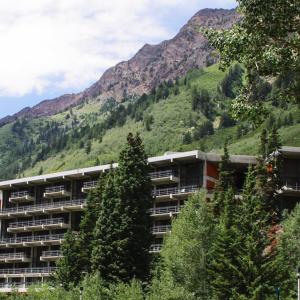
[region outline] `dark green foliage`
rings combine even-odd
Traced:
[[[83,277],[83,273],[84,267],[82,257],[82,248],[80,242],[78,238],[75,234],[69,231],[65,235],[65,240],[61,248],[62,253],[63,257],[58,260],[57,264],[58,270],[56,271],[55,278],[65,289],[69,289],[72,285],[76,286]]]
[[[89,140],[86,142],[85,149],[86,154],[89,154],[91,151],[92,144],[90,140]]]
[[[191,144],[192,142],[192,137],[190,131],[189,131],[185,133],[184,133],[182,141],[183,141],[183,144]]]
[[[217,185],[217,190],[225,191],[226,190],[232,187],[233,187],[233,172],[230,166],[230,157],[229,152],[227,146],[227,141],[224,146],[224,152],[221,158],[221,162],[219,166],[219,179]]]
[[[39,170],[38,175],[42,175],[43,173],[43,167],[41,166]]]
[[[281,147],[280,137],[279,136],[278,131],[276,127],[273,127],[272,131],[271,132],[269,137],[268,148],[268,153],[271,153],[277,150]]]
[[[234,126],[236,124],[235,120],[234,120],[225,112],[221,115],[220,120],[219,128],[226,128]]]
[[[202,138],[207,136],[212,135],[214,134],[214,130],[212,122],[208,120],[198,127],[195,128],[194,135],[194,139],[197,140],[201,139]]]
[[[150,258],[149,249],[151,242],[151,221],[148,211],[152,205],[151,187],[151,183],[148,173],[149,172],[146,155],[139,135],[135,136],[128,134],[127,143],[120,154],[119,165],[116,171],[110,173],[103,188],[101,203],[94,233],[94,245],[92,253],[92,269],[98,271],[103,279],[109,281],[117,281],[119,280],[127,282],[134,277],[142,280],[146,280],[149,274]]]
[[[268,134],[266,129],[263,129],[260,137],[260,146],[259,153],[262,157],[263,158],[265,159],[268,154]]]
[[[234,196],[233,192],[229,190],[224,193],[224,210],[220,217],[220,221],[216,231],[218,235],[212,245],[213,251],[213,260],[211,264],[210,274],[212,278],[212,286],[216,299],[265,299],[274,294],[274,286],[278,286],[278,279],[277,274],[279,270],[275,260],[276,254],[271,246],[272,240],[270,234],[269,212],[264,204],[264,202],[255,192],[256,178],[255,171],[250,169],[248,173],[242,196],[242,202]]]
[[[224,95],[229,98],[235,98],[238,94],[240,90],[242,87],[244,70],[242,68],[239,64],[235,64],[234,66],[229,68],[228,74],[226,74],[220,85],[221,85],[221,90]]]
[[[211,100],[211,98],[208,91],[205,89],[198,90],[198,88],[193,86],[191,94],[192,98],[192,109],[195,111],[199,110],[200,111],[208,118],[211,118],[213,113],[213,104]]]
[[[300,206],[298,203],[293,210],[286,218],[282,223],[282,230],[279,236],[278,241],[278,246],[277,250],[278,254],[277,258],[277,262],[281,269],[279,274],[281,277],[280,285],[282,293],[282,299],[297,299],[297,269],[300,265],[300,233],[299,229],[300,225]]]
[[[153,116],[148,114],[144,116],[144,125],[146,130],[149,131],[151,130],[151,125],[153,124],[154,120]]]

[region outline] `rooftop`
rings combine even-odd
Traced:
[[[53,173],[42,175],[9,180],[4,181],[0,182],[0,189],[8,189],[14,187],[22,186],[26,185],[35,184],[51,183],[57,181],[67,179],[84,179],[108,170],[112,167],[114,168],[119,165],[115,163],[111,165],[109,164],[85,168],[70,170],[61,172]],[[199,160],[202,161],[206,160],[213,163],[217,163],[221,161],[221,155],[217,154],[209,153],[205,153],[201,151],[197,150],[182,152],[168,152],[163,155],[148,158],[149,163],[154,166],[161,166],[175,162],[184,162],[195,161]],[[255,156],[239,155],[231,155],[230,159],[233,164],[242,165],[255,164],[256,160]],[[298,148],[299,152],[300,154],[300,148]]]

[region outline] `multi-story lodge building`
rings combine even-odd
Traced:
[[[9,291],[14,287],[20,291],[25,290],[28,285],[46,280],[55,269],[55,262],[61,256],[60,247],[64,239],[64,233],[69,229],[77,231],[85,205],[88,192],[96,186],[100,173],[109,171],[111,165],[102,165],[93,167],[37,176],[0,182],[0,291]],[[206,153],[196,150],[182,153],[167,153],[162,156],[152,157],[148,159],[151,169],[150,176],[152,181],[154,201],[150,213],[153,219],[153,233],[155,242],[151,247],[150,252],[160,252],[163,236],[171,230],[171,218],[179,213],[186,199],[201,188],[211,191],[218,178],[218,165],[221,159],[221,155]],[[282,166],[283,185],[279,199],[282,203],[282,207],[292,207],[300,194],[300,148],[288,147],[283,147],[281,153],[284,158]],[[231,155],[231,166],[234,171],[236,188],[241,190],[248,166],[256,163],[255,156]]]

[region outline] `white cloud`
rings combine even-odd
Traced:
[[[156,42],[170,37],[173,33],[163,25],[162,21],[159,17],[160,13],[169,9],[183,9],[187,2],[183,0],[61,0],[57,1],[49,0],[0,0],[0,96],[23,96],[33,92],[42,93],[45,89],[56,88],[80,88],[97,79],[105,69],[122,60],[129,58],[140,47],[146,42]],[[195,13],[199,6],[206,6],[201,1],[189,0],[189,9]],[[232,0],[216,0],[215,3],[222,3],[233,2]]]

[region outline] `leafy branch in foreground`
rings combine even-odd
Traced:
[[[300,23],[299,19],[300,11],[300,2],[297,0],[271,0],[267,1],[259,0],[238,0],[239,5],[238,10],[241,16],[239,22],[229,29],[216,30],[207,28],[209,29],[202,30],[210,42],[221,54],[221,68],[224,69],[229,66],[232,62],[237,61],[243,64],[247,70],[247,85],[236,103],[236,108],[242,103],[250,103],[249,107],[245,106],[240,109],[240,113],[247,113],[249,117],[256,119],[255,112],[253,116],[249,111],[253,110],[260,114],[261,102],[259,98],[252,97],[255,93],[257,76],[271,77],[282,76],[291,78],[289,84],[285,89],[285,101],[291,100],[300,104]],[[265,112],[262,109],[262,116]]]

